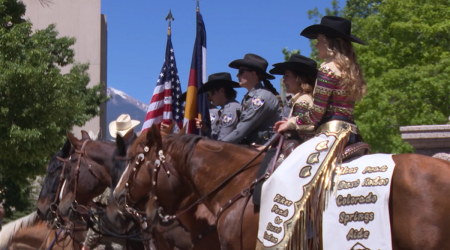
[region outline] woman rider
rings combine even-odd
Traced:
[[[297,116],[301,110],[312,107],[313,101],[312,95],[317,74],[317,63],[312,59],[299,55],[293,54],[287,62],[273,64],[274,68],[269,71],[272,74],[279,75],[283,75],[283,82],[286,87],[286,92],[294,95],[289,101],[288,106],[290,109],[287,120],[279,121],[274,124],[274,130],[279,133],[284,132],[290,132],[284,135],[297,140],[301,143],[308,138],[307,134],[311,134],[313,132],[314,126],[310,125],[297,125]]]
[[[356,101],[360,101],[366,92],[366,83],[364,79],[353,48],[352,42],[364,44],[362,40],[351,34],[351,22],[341,17],[326,16],[321,19],[321,24],[309,26],[302,31],[301,35],[311,39],[317,39],[318,58],[325,60],[318,71],[312,108],[305,108],[297,113],[297,125],[315,125],[316,136],[307,141],[290,154],[269,179],[266,180],[263,186],[260,215],[257,249],[265,249],[273,244],[274,236],[268,234],[265,228],[275,219],[271,211],[275,204],[274,196],[278,195],[286,199],[292,199],[293,204],[298,208],[293,216],[281,221],[278,226],[290,225],[294,229],[287,234],[283,232],[276,234],[278,245],[283,246],[305,244],[311,236],[315,245],[310,249],[318,249],[321,235],[320,231],[323,211],[330,193],[334,190],[333,175],[344,145],[354,143],[361,140],[353,116]],[[307,224],[311,231],[305,230]],[[292,175],[295,171],[295,176],[286,176],[286,174]],[[290,184],[290,189],[284,188]]]
[[[242,108],[240,118],[236,128],[221,141],[245,144],[265,144],[271,136],[272,127],[279,118],[279,102],[276,96],[278,93],[268,79],[276,78],[266,72],[268,64],[264,58],[254,54],[246,54],[243,59],[236,60],[230,63],[229,66],[239,70],[237,76],[239,80],[239,85],[248,90],[241,103]],[[264,81],[264,86],[260,83]]]
[[[317,74],[317,63],[312,59],[299,55],[291,55],[291,56],[287,62],[273,64],[274,68],[269,71],[272,74],[283,75],[283,82],[286,87],[286,92],[294,95],[289,101],[290,110],[288,115],[288,119],[283,121],[279,121],[274,124],[274,131],[279,133],[284,132],[285,137],[296,141],[300,144],[314,135],[314,125],[297,125],[297,117],[299,110],[311,107],[313,102],[312,95],[315,83],[315,79]],[[265,174],[270,163],[276,152],[276,148],[272,148],[267,151],[259,170],[257,178]],[[255,205],[260,205],[260,193],[263,182],[259,181],[255,187],[253,195],[253,201]]]

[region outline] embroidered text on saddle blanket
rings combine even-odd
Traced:
[[[391,180],[395,165],[392,159],[392,155],[384,154],[373,154],[364,156],[350,162],[344,163],[337,169],[341,172],[337,182],[337,192],[331,195],[328,206],[323,215],[323,250],[353,250],[355,246],[364,247],[363,249],[378,249],[387,250],[392,249],[389,210],[389,201]]]

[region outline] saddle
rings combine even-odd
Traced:
[[[279,155],[275,154],[268,164],[261,164],[258,174],[257,179],[264,175],[271,166],[273,171],[275,169],[295,150],[296,147],[300,145],[299,141],[290,139],[283,141]],[[343,162],[348,161],[353,158],[368,154],[370,150],[370,146],[366,143],[362,142],[357,142],[345,147],[342,156]],[[264,181],[262,181],[257,183],[253,191],[253,201],[255,205],[259,205],[260,203],[261,189]]]
[[[348,161],[354,158],[369,154],[370,150],[370,145],[366,143],[362,142],[356,142],[356,143],[346,146],[342,154],[343,163],[344,162]],[[270,167],[276,159],[275,169],[294,151],[296,147],[300,145],[299,141],[293,140],[285,140],[282,145],[280,153],[278,157],[273,157],[269,164]]]

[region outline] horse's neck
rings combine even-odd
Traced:
[[[35,247],[35,249],[39,248],[45,240],[49,232],[49,228],[48,230],[45,223],[41,221],[33,226],[32,226],[20,229],[16,234],[12,237],[11,244],[15,244],[20,243],[27,245],[31,247]]]
[[[197,146],[192,157],[191,162],[188,166],[189,180],[188,180],[200,197],[207,196],[204,203],[212,213],[217,214],[222,206],[236,195],[240,194],[242,190],[249,187],[251,183],[256,177],[259,164],[254,165],[261,162],[260,157],[251,163],[246,171],[241,171],[233,177],[228,182],[224,182],[233,175],[258,154],[256,152],[233,145],[223,143],[221,153],[208,149],[208,145],[201,145],[202,141],[199,141],[200,147]],[[208,195],[216,188],[218,189],[214,194]],[[192,162],[201,162],[200,166]],[[232,153],[234,158],[229,158]],[[225,152],[230,150],[233,152]]]

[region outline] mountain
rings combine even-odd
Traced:
[[[110,122],[114,121],[122,114],[129,114],[133,120],[137,120],[141,122],[136,128],[135,126],[135,133],[140,131],[147,112],[148,104],[146,104],[133,98],[122,91],[115,89],[111,87],[107,87],[107,94],[111,97],[107,104],[107,129],[109,130],[108,126]],[[107,139],[113,139],[110,135],[108,130],[107,135]]]

